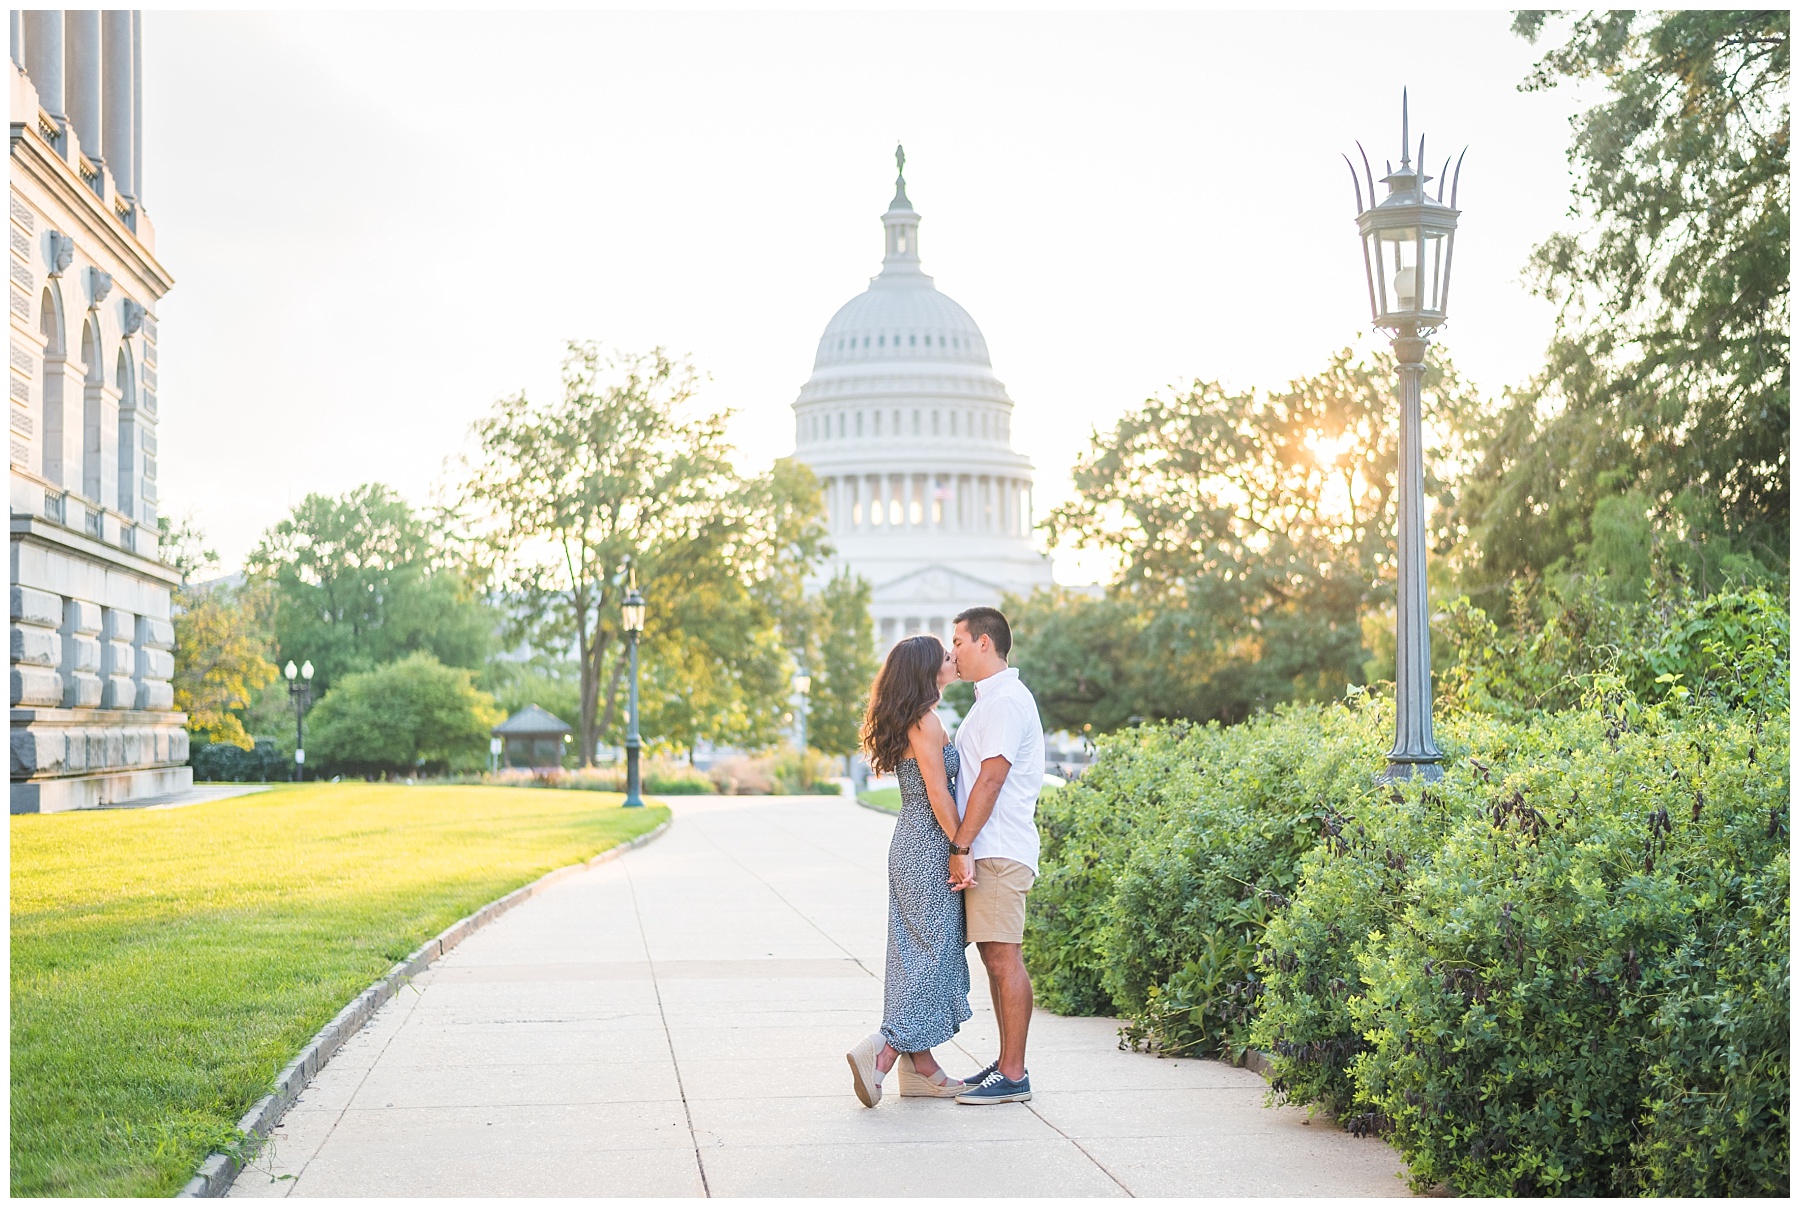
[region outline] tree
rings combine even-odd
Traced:
[[[860,750],[860,727],[878,665],[874,652],[874,629],[869,607],[872,589],[866,580],[842,570],[826,582],[815,601],[815,620],[807,665],[811,676],[807,731],[809,747],[829,755],[848,756]]]
[[[1004,608],[1016,637],[1011,662],[1030,685],[1046,729],[1080,732],[1091,729],[1109,732],[1136,717],[1163,715],[1144,694],[1167,680],[1155,671],[1145,676],[1140,657],[1146,613],[1129,592],[1098,594],[1062,587],[1035,590],[1029,597],[1007,599]]]
[[[176,591],[172,616],[175,638],[173,686],[175,706],[188,714],[188,728],[214,742],[250,749],[253,743],[243,724],[243,712],[252,704],[258,691],[278,679],[277,667],[268,660],[269,636],[255,606],[239,592],[223,586],[207,590],[184,587]]]
[[[491,729],[504,718],[491,696],[474,688],[472,671],[442,665],[428,652],[420,651],[375,670],[344,675],[311,712],[309,744],[324,766],[356,774],[404,774],[476,769],[482,766]]]
[[[250,576],[273,585],[275,637],[280,659],[311,659],[316,669],[316,689],[327,692],[339,677],[388,663],[418,650],[454,667],[479,668],[488,654],[496,619],[447,550],[442,526],[416,513],[404,500],[382,484],[366,484],[337,499],[310,494],[266,534],[246,564]]]
[[[1046,525],[1057,541],[1115,551],[1123,569],[1104,606],[1077,606],[1069,618],[1050,619],[1037,639],[1040,653],[1067,695],[1053,723],[1115,725],[1128,716],[1239,720],[1261,704],[1336,695],[1363,676],[1362,615],[1392,596],[1398,431],[1392,400],[1395,364],[1385,349],[1362,358],[1346,348],[1323,371],[1278,393],[1232,393],[1206,382],[1172,398],[1153,398],[1094,440],[1073,471],[1077,497],[1052,512]],[[1434,499],[1431,539],[1442,555],[1462,536],[1448,499],[1448,481],[1484,437],[1489,414],[1483,401],[1442,361],[1427,376],[1427,491]],[[1054,612],[1057,596],[1038,602]]]
[[[570,342],[564,364],[562,400],[541,405],[520,394],[503,399],[473,428],[481,451],[468,470],[462,506],[473,524],[485,525],[485,541],[510,590],[523,602],[513,636],[573,654],[579,669],[579,726],[583,762],[591,762],[598,739],[611,731],[625,668],[619,605],[632,576],[652,604],[645,636],[646,672],[662,737],[678,745],[701,734],[767,735],[769,717],[785,696],[786,667],[776,627],[823,540],[816,486],[796,466],[779,464],[768,476],[746,482],[733,470],[723,430],[729,414],[695,408],[696,372],[658,349],[645,354],[606,354],[593,342]]]
[[[780,458],[767,474],[745,481],[721,500],[717,512],[690,538],[657,552],[643,563],[663,604],[653,614],[646,633],[645,733],[674,748],[691,748],[699,737],[752,750],[774,742],[787,720],[793,657],[804,657],[815,624],[814,609],[804,590],[804,577],[825,548],[819,482],[807,466]]]
[[[1556,235],[1537,249],[1530,265],[1539,291],[1559,305],[1558,326],[1541,376],[1512,398],[1498,439],[1473,479],[1466,500],[1490,610],[1499,613],[1506,579],[1582,555],[1602,499],[1641,491],[1661,529],[1690,541],[1712,539],[1785,569],[1789,523],[1789,15],[1786,11],[1622,10],[1563,17],[1539,11],[1520,12],[1513,29],[1531,41],[1559,35],[1522,88],[1537,91],[1589,79],[1603,85],[1606,99],[1575,118],[1570,154],[1578,229]]]
[[[203,572],[214,569],[219,565],[219,558],[216,551],[206,548],[206,540],[190,512],[176,521],[166,514],[159,515],[157,519],[159,550],[162,560],[178,572],[183,587]]]

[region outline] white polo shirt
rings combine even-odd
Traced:
[[[959,819],[964,813],[983,760],[1001,755],[1010,762],[1010,770],[1000,789],[992,814],[970,846],[973,859],[1004,858],[1015,860],[1037,872],[1040,842],[1035,823],[1035,808],[1044,777],[1045,743],[1039,715],[1032,693],[1021,683],[1017,669],[1009,668],[974,684],[976,702],[957,730],[955,744],[960,760],[956,797]]]

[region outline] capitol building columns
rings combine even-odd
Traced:
[[[999,603],[1005,593],[1023,594],[1050,583],[1050,563],[1031,541],[1031,463],[1009,446],[1012,402],[992,369],[984,336],[965,310],[937,289],[919,261],[920,216],[911,206],[902,174],[885,215],[882,272],[831,319],[818,346],[813,373],[795,401],[796,458],[818,474],[836,555],[832,569],[854,572],[870,582],[878,641],[883,649],[908,632],[927,629],[948,636],[949,618],[968,606]]]

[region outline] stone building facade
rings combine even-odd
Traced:
[[[910,633],[930,631],[950,638],[951,618],[969,605],[998,605],[1004,593],[1026,594],[1051,582],[1051,560],[1033,543],[1032,462],[1010,446],[1014,406],[992,368],[985,339],[972,317],[922,272],[918,239],[920,218],[908,198],[902,173],[883,221],[885,247],[881,273],[830,320],[818,345],[813,373],[795,401],[796,459],[812,468],[821,481],[836,564],[869,580],[879,650]]]
[[[191,785],[185,715],[173,708],[171,596],[179,576],[158,556],[156,307],[173,282],[155,254],[155,235],[142,198],[141,15],[131,10],[13,10],[9,216],[9,307],[11,812],[18,813],[93,807],[183,791]]]

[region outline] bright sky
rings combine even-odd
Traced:
[[[302,496],[383,480],[416,501],[427,500],[474,419],[506,392],[554,393],[565,339],[685,352],[710,375],[707,398],[739,411],[735,434],[747,470],[792,450],[790,409],[826,320],[878,270],[894,143],[904,140],[926,271],[976,317],[1016,406],[1015,443],[1036,462],[1039,511],[1068,494],[1068,468],[1092,431],[1164,386],[1204,376],[1238,387],[1277,386],[1314,370],[1367,326],[1367,302],[1344,153],[1362,139],[1376,165],[1398,154],[1401,85],[1432,163],[1467,144],[1451,324],[1440,338],[1466,374],[1495,393],[1532,373],[1550,333],[1550,309],[1521,282],[1529,248],[1566,221],[1570,96],[1516,91],[1535,56],[1500,13],[1127,14],[927,13],[152,13],[145,13],[145,196],[175,288],[160,308],[161,486],[167,511],[192,513],[231,567]],[[1095,567],[1062,559],[1058,577],[1081,582]]]

